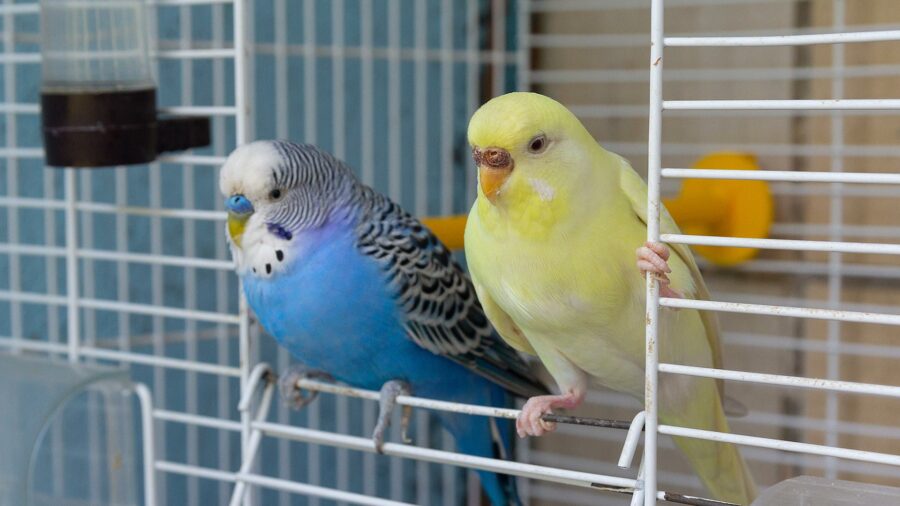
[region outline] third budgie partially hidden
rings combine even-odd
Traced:
[[[644,399],[645,279],[647,273],[658,277],[662,297],[708,298],[708,293],[691,252],[686,245],[668,245],[647,242],[647,186],[625,159],[601,147],[573,114],[558,102],[536,93],[511,93],[488,101],[472,116],[467,133],[479,174],[478,194],[465,231],[465,253],[476,290],[486,313],[504,339],[520,351],[538,355],[560,388],[561,395],[535,397],[528,400],[516,424],[520,436],[540,435],[555,428],[540,418],[554,409],[570,409],[582,404],[589,381]],[[677,375],[660,378],[659,416],[662,423],[728,433],[721,388],[714,379]],[[674,441],[715,499],[748,505],[756,495],[756,486],[736,445],[679,437]],[[717,326],[713,313],[663,308],[660,312],[660,362],[719,368],[722,359]],[[661,210],[661,233],[678,233],[678,228],[667,211]]]
[[[528,365],[496,335],[477,300],[470,280],[448,251],[421,223],[386,197],[359,182],[345,164],[316,147],[281,141],[259,141],[239,147],[229,156],[220,173],[220,189],[226,198],[228,232],[236,265],[248,302],[264,328],[301,363],[280,379],[282,394],[298,409],[315,397],[295,388],[301,377],[332,378],[356,387],[381,391],[381,408],[373,436],[379,452],[397,395],[405,394],[473,404],[511,407],[513,394],[524,397],[545,394],[547,389],[532,380]],[[440,412],[434,412],[462,452],[483,457],[511,458],[512,421]],[[483,488],[494,506],[518,503],[513,478],[479,470]]]

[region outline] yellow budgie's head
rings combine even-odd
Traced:
[[[591,184],[590,173],[594,164],[589,161],[601,149],[574,114],[557,101],[537,93],[515,92],[494,98],[482,106],[471,118],[468,129],[468,138],[479,173],[479,199],[488,201],[495,206],[523,204],[531,208],[538,202],[544,207],[555,207],[554,201],[568,201],[581,185]]]

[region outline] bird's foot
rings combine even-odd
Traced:
[[[409,385],[405,382],[398,380],[392,380],[385,383],[380,390],[379,411],[378,419],[372,436],[377,453],[383,453],[384,438],[386,430],[390,426],[392,414],[396,403],[397,397],[401,395],[411,395],[411,391]],[[412,442],[407,433],[411,415],[411,407],[403,405],[401,415],[401,437],[403,442],[407,444]]]
[[[318,395],[318,391],[305,391],[298,387],[298,382],[303,379],[321,379],[329,381],[334,381],[333,377],[324,371],[312,370],[300,364],[294,364],[281,374],[279,381],[279,389],[283,402],[292,408],[298,410],[304,407],[315,399]]]
[[[637,265],[644,277],[649,273],[655,276],[659,283],[660,287],[660,296],[671,298],[683,298],[683,294],[676,290],[670,287],[670,280],[668,274],[672,272],[667,262],[670,255],[669,249],[665,244],[657,242],[647,241],[643,246],[637,249]]]
[[[580,405],[585,396],[585,392],[571,391],[565,394],[538,396],[528,399],[516,420],[516,427],[517,433],[520,438],[527,436],[541,436],[556,429],[556,423],[546,421],[541,418],[546,414],[551,414],[554,408],[572,409]]]

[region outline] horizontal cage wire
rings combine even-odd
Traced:
[[[39,132],[40,48],[38,3],[0,3],[3,98],[0,109],[0,349],[17,355],[39,354],[128,367],[133,380],[150,388],[139,398],[153,406],[139,453],[149,463],[156,504],[454,504],[480,501],[475,468],[516,474],[526,504],[627,504],[630,492],[646,483],[645,504],[706,494],[667,436],[676,435],[738,443],[761,488],[801,473],[896,486],[900,472],[900,429],[894,416],[900,395],[891,366],[900,350],[891,339],[900,320],[896,285],[899,228],[893,202],[899,195],[895,139],[898,99],[886,97],[900,80],[895,42],[900,39],[900,10],[889,0],[872,0],[867,9],[845,0],[465,0],[159,0],[147,2],[161,111],[178,116],[209,115],[212,122],[211,147],[162,156],[151,165],[92,171],[45,169]],[[747,416],[730,419],[732,435],[660,424],[631,397],[597,388],[575,418],[563,418],[557,434],[519,445],[512,462],[464,456],[428,412],[437,409],[507,419],[518,412],[402,396],[398,403],[415,407],[411,444],[403,444],[395,426],[380,457],[368,437],[375,422],[377,393],[308,381],[302,386],[326,393],[299,413],[275,400],[271,373],[285,370],[293,359],[262,331],[240,296],[223,229],[225,214],[215,177],[230,150],[255,138],[284,138],[317,144],[348,162],[360,178],[419,216],[464,213],[474,198],[475,174],[469,166],[465,130],[469,116],[485,99],[516,89],[531,89],[561,99],[604,146],[626,157],[650,182],[650,199],[677,194],[680,180],[763,180],[775,196],[776,214],[769,238],[725,237],[691,231],[661,239],[696,246],[761,248],[756,259],[725,268],[700,259],[713,300],[651,299],[650,307],[716,310],[722,326],[726,369],[716,370],[648,361],[649,384],[680,374],[726,379],[729,395],[748,405]],[[103,480],[105,460],[89,458],[86,483],[76,485],[58,458],[40,492],[53,500],[70,494],[91,505],[114,496],[114,485]],[[58,425],[48,433],[50,455],[97,454],[108,442],[102,428],[103,393],[90,392],[84,413],[87,437],[76,441]],[[689,170],[700,155],[725,150],[750,153],[766,171]],[[645,422],[644,463],[642,483],[632,462]],[[646,65],[665,48],[665,66]],[[141,472],[134,470],[137,486],[147,492]]]

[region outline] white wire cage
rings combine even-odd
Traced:
[[[479,462],[454,453],[449,437],[434,427],[424,409],[416,409],[416,442],[429,448],[388,445],[389,458],[372,456],[366,436],[374,422],[375,405],[346,390],[320,399],[301,413],[260,410],[259,362],[282,371],[291,359],[261,334],[239,297],[221,225],[224,215],[215,185],[216,170],[232,147],[256,138],[288,138],[321,144],[359,170],[360,177],[419,215],[464,212],[474,196],[474,172],[468,167],[464,133],[467,118],[486,97],[514,89],[534,88],[564,99],[606,146],[630,158],[637,170],[650,166],[651,199],[674,189],[671,178],[727,176],[680,169],[705,152],[726,148],[753,152],[769,170],[753,175],[773,182],[779,211],[771,242],[679,236],[662,239],[702,244],[727,243],[779,250],[828,252],[826,256],[775,252],[733,269],[704,268],[718,303],[660,300],[661,306],[694,307],[742,314],[723,314],[727,365],[747,372],[714,372],[661,363],[660,372],[723,376],[751,413],[732,422],[735,436],[719,436],[663,426],[659,433],[732,438],[741,445],[761,486],[798,474],[817,474],[897,485],[900,435],[895,417],[898,388],[883,364],[900,356],[888,330],[900,323],[892,284],[899,266],[881,258],[898,250],[890,242],[899,224],[865,219],[846,224],[847,208],[896,198],[897,177],[888,170],[900,155],[889,140],[852,141],[846,125],[869,118],[890,127],[896,103],[857,83],[894,83],[900,64],[846,52],[841,43],[857,42],[870,53],[900,37],[893,25],[847,22],[855,3],[833,0],[505,1],[299,0],[242,1],[162,0],[150,6],[161,100],[171,114],[213,115],[213,147],[163,158],[150,166],[92,172],[43,168],[38,132],[38,4],[8,2],[0,8],[3,20],[3,173],[0,206],[0,344],[11,353],[48,353],[125,365],[153,391],[155,501],[160,504],[224,503],[247,484],[246,502],[264,504],[337,502],[443,504],[477,501],[478,490],[460,469],[486,466],[518,474],[524,499],[533,504],[625,504],[627,495],[596,491],[596,483],[627,491],[637,486],[636,471],[616,467],[626,434],[622,430],[563,428],[559,434],[520,448],[520,463]],[[646,488],[702,495],[702,490],[662,437],[659,441],[659,464],[645,467]],[[605,418],[631,419],[640,404],[608,391],[591,394],[589,412]],[[696,59],[676,46],[774,46],[776,50],[703,49]],[[877,403],[852,404],[843,391],[874,394]],[[666,65],[647,65],[652,18],[654,62],[665,53]],[[886,3],[878,13],[900,24],[900,16]],[[65,476],[51,477],[60,495],[66,490]],[[103,492],[92,487],[84,501],[96,502]],[[661,31],[663,7],[673,34]],[[829,321],[821,327],[806,323],[808,317]],[[801,386],[804,390],[781,390],[770,385]],[[449,407],[410,399],[427,408]],[[764,134],[747,134],[754,122]]]

